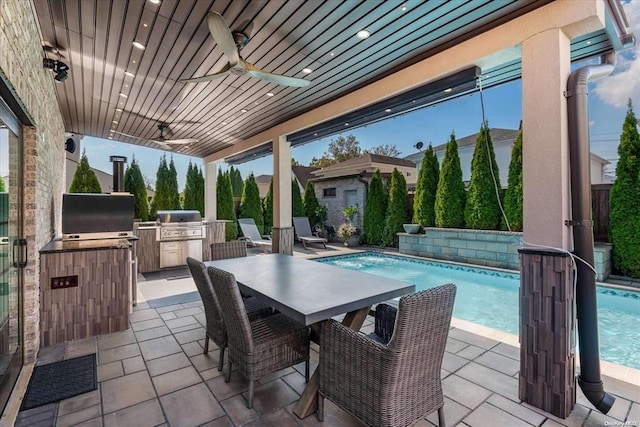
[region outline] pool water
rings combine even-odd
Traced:
[[[514,334],[519,335],[519,274],[409,258],[371,253],[322,258],[317,261],[345,268],[412,283],[420,290],[447,283],[455,283],[458,289],[453,313],[455,317]],[[598,287],[598,313],[601,359],[626,366],[640,369],[640,293]]]

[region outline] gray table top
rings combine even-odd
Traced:
[[[412,284],[381,277],[362,272],[350,270],[314,261],[281,254],[273,254],[204,262],[208,266],[212,266],[233,273],[242,292],[255,296],[291,318],[308,325],[342,314],[362,308],[413,292],[416,287]]]

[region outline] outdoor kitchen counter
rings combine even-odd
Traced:
[[[128,328],[132,299],[132,262],[134,243],[126,239],[110,239],[64,242],[60,239],[55,239],[40,250],[40,340],[43,347],[66,341],[81,339],[97,335],[120,331]]]

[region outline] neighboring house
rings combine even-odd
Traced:
[[[394,168],[396,168],[405,176],[408,186],[414,187],[416,179],[416,167],[414,162],[404,159],[367,153],[360,156],[310,173],[315,177],[310,180],[314,183],[316,195],[320,204],[327,207],[328,213],[327,225],[337,226],[345,221],[342,211],[345,207],[355,205],[359,207],[358,217],[355,221],[361,227],[366,202],[369,183],[375,171],[379,169],[384,179],[389,179]]]
[[[519,131],[511,129],[491,128],[490,132],[499,171],[500,183],[505,189],[507,185],[509,163],[511,159],[511,151]],[[457,139],[458,149],[463,176],[463,181],[468,184],[471,177],[471,164],[476,143],[479,133]],[[610,162],[592,153],[591,154],[591,176],[592,184],[596,184],[609,182],[605,176],[604,168]],[[423,151],[409,155],[404,158],[416,162],[416,171],[419,171],[424,154]],[[433,148],[441,166],[445,155],[446,143]]]
[[[292,177],[296,179],[301,193],[303,193],[307,182],[313,177],[312,172],[320,169],[317,168],[305,166],[292,166]],[[265,197],[268,191],[272,175],[263,174],[256,177],[255,178],[257,184],[259,189],[260,197],[263,198]]]

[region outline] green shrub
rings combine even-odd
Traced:
[[[99,181],[94,171],[90,167],[86,153],[84,150],[80,162],[77,167],[69,190],[70,193],[101,193],[102,191]]]
[[[396,233],[403,231],[403,224],[407,223],[408,219],[407,202],[407,191],[405,178],[395,167],[391,177],[387,212],[385,222],[383,241],[384,246],[396,245]]]
[[[307,181],[305,188],[303,201],[305,214],[308,218],[310,224],[312,228],[318,225],[324,225],[319,216],[318,208],[320,207],[315,191],[313,183],[309,181]]]
[[[291,188],[292,194],[292,217],[298,217],[305,216],[305,212],[302,197],[299,186],[295,177],[291,182],[292,190]]]
[[[133,195],[135,203],[134,211],[134,217],[143,221],[147,221],[149,216],[149,208],[147,191],[144,179],[135,157],[133,157],[131,164],[126,170],[124,177],[124,189]]]
[[[520,130],[512,149],[509,167],[508,182],[508,187],[505,193],[504,204],[505,214],[508,220],[511,231],[522,231],[523,227],[523,187],[522,164],[522,144],[523,140],[522,127],[520,123]],[[506,224],[504,228],[507,229]]]
[[[464,228],[465,192],[464,183],[462,179],[462,173],[458,151],[457,142],[453,133],[452,134],[446,148],[439,179],[436,193],[435,212],[435,222],[437,227],[454,228]]]
[[[216,184],[216,197],[217,219],[220,220],[230,220],[230,222],[225,223],[225,240],[229,241],[237,239],[238,235],[238,227],[234,207],[234,200],[230,177],[228,173],[223,174],[219,169]]]
[[[631,100],[629,100],[627,113],[624,122],[618,150],[619,158],[616,168],[616,179],[611,189],[610,200],[611,211],[610,218],[610,235],[613,248],[613,260],[614,268],[623,274],[632,277],[640,278],[640,140],[637,126],[638,122],[633,110]]]
[[[263,201],[264,223],[265,232],[266,234],[270,233],[273,226],[273,178],[272,176],[270,183],[268,191]]]
[[[198,210],[203,217],[204,215],[204,178],[201,169],[190,161],[189,164],[186,178],[186,182],[184,192],[184,201],[183,203],[184,209],[191,210]]]
[[[180,198],[180,194],[178,188],[177,173],[173,159],[173,157],[171,157],[169,165],[169,175],[168,186],[171,204],[169,209],[181,209]]]
[[[259,193],[259,190],[253,174],[250,174],[244,184],[239,210],[239,218],[253,218],[258,230],[262,233],[264,233],[264,221],[262,209],[262,204]]]
[[[382,245],[384,232],[387,207],[387,196],[385,192],[380,172],[378,169],[373,176],[370,183],[364,215],[363,224],[363,242],[373,245]]]
[[[422,165],[417,180],[415,190],[413,209],[413,223],[420,224],[425,227],[433,226],[435,223],[435,200],[440,171],[437,157],[433,151],[431,144],[430,144],[423,157]]]

